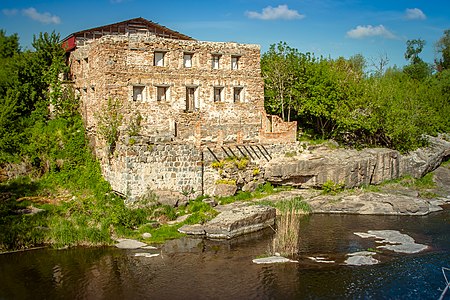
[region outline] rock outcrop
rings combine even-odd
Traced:
[[[334,196],[328,195],[323,195],[305,200],[311,206],[313,213],[344,213],[351,214],[374,215],[426,215],[432,212],[443,210],[442,208],[433,201],[417,197],[397,194],[387,194],[375,192],[368,192],[359,194]]]
[[[413,151],[405,156],[397,151],[383,148],[358,150],[348,149],[319,149],[293,157],[281,157],[273,159],[264,166],[265,171],[264,179],[270,183],[306,187],[320,187],[329,180],[335,183],[344,184],[347,189],[363,185],[378,184],[384,181],[398,178],[402,176],[409,175],[418,178],[435,169],[440,165],[442,161],[450,156],[450,143],[441,136],[441,138],[429,137],[430,146]]]

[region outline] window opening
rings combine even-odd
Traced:
[[[191,68],[192,66],[192,62],[193,54],[191,53],[184,53],[183,60],[183,64],[185,68]]]
[[[220,59],[220,55],[213,55],[212,58],[212,69],[219,69],[220,63],[219,65]]]
[[[159,66],[163,67],[164,65],[164,59],[165,53],[163,52],[154,52],[154,66]]]
[[[215,87],[214,90],[214,102],[218,102],[222,101],[222,89],[224,88],[219,87]]]
[[[136,101],[142,101],[144,97],[143,98],[144,90],[144,86],[133,86],[133,100]]]
[[[157,87],[157,101],[163,101],[167,100],[167,96],[168,88],[166,87]]]
[[[234,70],[238,70],[239,66],[239,56],[232,56],[231,59],[231,69]]]
[[[234,97],[234,101],[235,103],[242,102],[242,92],[243,88],[241,87],[235,87],[234,90],[234,94],[233,92]]]
[[[190,87],[186,88],[186,111],[189,112],[193,112],[195,109],[195,88],[188,88]]]

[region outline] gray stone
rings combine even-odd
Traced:
[[[217,205],[217,203],[214,198],[205,198],[207,199],[203,199],[202,202],[207,204],[211,206],[212,207],[218,206]]]
[[[120,239],[118,244],[114,245],[118,248],[121,249],[138,249],[142,247],[146,246],[148,245],[144,243],[136,240],[128,239]]]
[[[255,191],[258,185],[256,182],[252,181],[251,181],[247,183],[242,187],[242,191],[245,192],[251,192]]]
[[[191,235],[204,235],[206,234],[204,226],[200,224],[196,224],[192,225],[184,225],[180,228],[177,230],[181,233]]]
[[[161,254],[155,253],[157,254],[145,253],[135,253],[135,255],[133,256],[138,257],[144,257],[148,258],[155,257],[159,256]]]
[[[188,198],[181,193],[180,192],[165,190],[155,190],[154,193],[157,197],[158,201],[158,203],[165,205],[169,205],[175,207],[184,205],[188,203]]]
[[[442,137],[428,137],[431,146],[413,151],[406,155],[402,155],[397,151],[383,148],[375,149],[365,149],[361,151],[349,149],[342,149],[330,150],[326,148],[318,148],[311,152],[306,152],[294,157],[278,157],[273,159],[265,165],[264,179],[272,183],[306,187],[320,187],[329,180],[338,183],[343,184],[348,188],[371,184],[378,184],[384,181],[408,175],[418,178],[437,168],[444,158],[450,156],[450,143]]]
[[[380,262],[379,261],[371,256],[361,255],[353,255],[355,256],[351,256],[345,260],[344,264],[349,265],[359,266],[364,265],[372,265],[377,264]]]
[[[376,252],[366,251],[358,251],[360,252],[355,252],[347,254],[347,256],[369,256],[377,254]]]
[[[319,263],[327,263],[332,264],[330,263],[335,263],[335,261],[333,260],[327,260],[326,258],[322,257],[308,257],[309,259]]]
[[[442,210],[438,205],[425,199],[403,195],[399,195],[370,192],[366,193],[334,196],[327,195],[323,195],[307,200],[314,213],[346,213],[357,214],[380,215],[425,215],[431,212]]]
[[[150,246],[144,246],[139,249],[150,250],[155,250],[159,248],[152,246],[148,245]]]
[[[405,253],[417,253],[426,250],[428,246],[421,244],[415,243],[414,239],[407,235],[395,230],[371,230],[366,233],[354,233],[363,238],[372,238],[381,239],[381,241],[376,241],[377,243],[386,244],[377,247],[377,248],[389,250],[396,252]]]
[[[146,232],[142,234],[142,238],[147,239],[152,237],[151,233]]]
[[[191,214],[188,214],[180,216],[175,220],[167,222],[167,224],[172,225],[184,222],[190,215],[191,217]]]
[[[448,166],[441,166],[436,169],[433,173],[434,174],[433,179],[433,180],[436,184],[439,190],[446,194],[450,194],[450,165],[446,165]]]
[[[222,212],[212,220],[208,222],[203,226],[207,237],[221,239],[229,239],[244,234],[257,231],[268,227],[274,225],[276,214],[276,209],[272,207],[258,205],[254,205],[230,210]]]
[[[43,209],[37,208],[33,206],[31,206],[24,209],[19,209],[14,211],[18,214],[20,214],[33,215],[38,213],[46,211]]]
[[[298,261],[292,260],[284,257],[278,256],[269,256],[271,257],[267,257],[254,259],[251,261],[256,264],[267,264],[282,263],[286,263],[291,262],[298,263]]]
[[[413,253],[417,253],[425,250],[429,247],[427,246],[422,244],[412,243],[407,243],[403,244],[395,245],[387,244],[389,245],[378,246],[377,248],[389,250],[396,252],[402,253],[406,253],[410,254]]]
[[[232,196],[236,193],[237,189],[237,187],[236,185],[226,184],[217,184],[215,185],[214,196],[219,197],[223,197]]]

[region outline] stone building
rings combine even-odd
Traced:
[[[81,31],[72,34],[63,40],[70,71],[68,75],[80,100],[83,119],[97,157],[101,160],[103,173],[114,189],[133,198],[143,194],[147,190],[192,191],[196,194],[211,192],[212,185],[205,189],[205,157],[212,154],[212,160],[218,159],[217,149],[237,145],[256,146],[291,143],[296,140],[296,122],[287,123],[275,116],[266,115],[264,108],[264,88],[260,70],[260,45],[229,42],[206,42],[197,40],[142,18],[138,18],[121,22]],[[115,149],[108,148],[98,130],[101,115],[105,115],[108,101],[118,101],[119,113],[122,117]]]

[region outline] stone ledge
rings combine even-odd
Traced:
[[[272,207],[258,205],[254,205],[230,210],[222,212],[214,219],[203,225],[186,225],[180,228],[178,231],[189,235],[204,235],[209,238],[214,239],[230,239],[245,234],[261,230],[270,226],[274,225],[276,216],[276,209]]]

